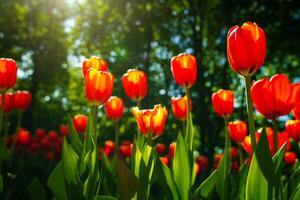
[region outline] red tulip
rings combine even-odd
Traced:
[[[151,134],[154,138],[157,137],[163,133],[163,131],[168,112],[167,113],[167,109],[159,104],[160,105],[155,105],[153,109],[141,110],[138,109],[138,107],[133,107],[132,111],[135,117],[139,128],[142,133],[146,135]]]
[[[212,94],[212,103],[214,108],[217,115],[224,117],[226,117],[232,114],[234,107],[234,95],[232,91],[230,90],[225,90],[221,89],[216,92]]]
[[[196,159],[196,161],[199,165],[200,169],[200,171],[205,170],[209,169],[208,168],[208,158],[205,156],[200,155],[200,157],[199,155]]]
[[[284,155],[284,160],[287,165],[294,165],[296,161],[297,156],[296,155],[294,152],[286,152]]]
[[[146,96],[147,92],[147,78],[146,74],[142,71],[141,71],[134,69],[129,69],[122,77],[122,82],[124,90],[126,94],[130,99],[137,100],[141,100]]]
[[[166,148],[165,144],[161,143],[157,143],[156,148],[156,150],[159,155],[163,155],[165,153],[166,149]]]
[[[46,131],[44,129],[38,128],[37,130],[36,128],[35,134],[38,138],[42,139],[46,134]]]
[[[99,71],[95,69],[92,68],[86,73],[85,78],[85,90],[87,99],[90,103],[94,105],[99,106],[107,102],[107,101],[110,97],[112,93],[114,82],[114,78],[112,74],[108,72]]]
[[[84,61],[82,66],[83,72],[84,77],[88,71],[88,70],[92,68],[97,70],[100,71],[107,71],[108,67],[108,66],[107,62],[103,59],[99,58],[101,57],[92,56],[91,58]]]
[[[243,142],[245,137],[246,137],[247,133],[247,124],[243,121],[235,121],[233,122],[229,122],[228,125],[228,131],[231,139],[235,142],[239,143]]]
[[[300,120],[300,103],[298,102],[295,106],[292,111],[292,113],[296,119]]]
[[[296,141],[300,141],[300,120],[289,120],[288,121],[287,120],[285,124],[285,128],[286,132],[290,135],[288,136],[292,138]]]
[[[23,144],[21,145],[25,145],[29,144],[31,136],[30,137],[30,132],[24,129],[20,129],[18,133],[17,139],[18,143]]]
[[[86,130],[87,125],[88,121],[88,117],[85,115],[79,114],[73,117],[73,123],[75,128],[78,134],[79,133],[84,133]]]
[[[124,157],[131,157],[132,149],[132,144],[121,144],[119,148],[120,154]]]
[[[175,117],[180,120],[185,121],[187,118],[187,96],[183,96],[185,97],[180,97],[176,98],[172,97],[171,102],[172,110],[174,114]],[[192,109],[192,102],[190,99],[190,109]]]
[[[283,74],[277,74],[272,76],[270,80],[266,78],[260,80],[255,82],[252,86],[251,91],[252,98],[254,106],[258,112],[265,116],[265,117],[270,119],[289,114],[294,107],[296,102],[299,100],[299,85],[291,84],[287,76]]]
[[[248,22],[242,25],[241,27],[237,26],[232,27],[228,32],[227,37],[227,56],[230,64],[234,71],[244,76],[249,76],[256,72],[262,65],[264,61],[266,54],[266,40],[264,31],[256,23]]]
[[[17,77],[17,65],[15,61],[11,59],[5,58],[0,58],[0,92],[8,89],[11,88],[15,85]]]
[[[238,158],[239,153],[237,148],[235,147],[231,147],[231,152],[230,150],[231,155],[231,159],[233,159],[233,160]]]
[[[172,142],[169,146],[169,154],[170,158],[173,158],[175,154],[176,144],[176,142]]]
[[[122,99],[118,97],[114,96],[112,97],[110,97],[110,98],[105,105],[106,117],[107,115],[108,119],[114,120],[116,121],[122,118],[122,117],[124,110],[124,104]]]
[[[46,152],[44,156],[45,160],[48,160],[46,161],[51,162],[54,158],[54,153],[51,151],[47,151],[49,152]]]
[[[68,125],[64,124],[61,124],[59,128],[60,132],[62,136],[67,136],[69,133],[69,129]]]
[[[168,166],[170,162],[169,158],[167,157],[159,157],[160,161],[165,165]]]
[[[58,135],[57,131],[52,130],[48,132],[48,136],[51,141],[56,141],[58,139]]]
[[[22,111],[26,110],[29,106],[31,102],[32,98],[31,94],[27,91],[16,91],[13,95],[13,99],[12,97],[14,108],[21,111]]]
[[[8,113],[12,111],[13,107],[13,94],[11,93],[5,93],[4,100],[4,113]],[[2,96],[0,93],[0,108],[3,109],[2,106]]]
[[[239,168],[240,168],[239,162],[235,160],[236,161],[232,161],[231,164],[231,170],[234,172],[239,172]]]
[[[189,54],[182,53],[178,55],[173,57],[171,60],[171,69],[173,77],[177,83],[178,84],[181,86],[188,88],[195,84],[197,77],[197,64],[195,56]]]
[[[109,140],[107,140],[104,145],[104,149],[103,147],[104,153],[108,156],[109,156],[113,153],[115,149],[115,145],[113,141]]]
[[[194,166],[194,169],[197,177],[199,175],[201,168],[199,164],[199,163],[196,162]]]

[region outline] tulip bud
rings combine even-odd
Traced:
[[[21,111],[25,111],[29,106],[31,102],[32,97],[30,93],[27,91],[16,91],[13,95],[12,100],[14,108]]]
[[[171,102],[172,110],[174,114],[175,117],[180,120],[185,121],[187,118],[187,96],[182,97],[176,98],[172,97]],[[190,109],[192,109],[192,102],[190,98]]]
[[[88,71],[88,70],[92,68],[97,70],[100,71],[107,71],[108,67],[108,65],[106,61],[105,60],[95,56],[92,56],[91,58],[84,61],[82,66],[83,72],[84,77]]]
[[[230,90],[225,90],[221,89],[216,92],[212,94],[212,103],[214,108],[217,115],[224,117],[226,117],[232,114],[234,107],[234,95],[232,91]]]
[[[30,137],[30,132],[24,129],[20,129],[18,133],[18,137],[17,140],[20,144],[25,145],[29,144],[31,136]]]
[[[287,165],[294,165],[296,161],[297,156],[296,155],[294,152],[286,152],[284,155],[284,160]]]
[[[146,74],[142,71],[141,71],[134,69],[129,69],[122,77],[122,82],[124,90],[126,94],[130,99],[135,100],[141,100],[146,96],[147,92],[147,78]]]
[[[69,133],[69,129],[68,125],[64,124],[61,124],[59,128],[60,132],[62,136],[68,136]]]
[[[122,117],[124,110],[124,104],[122,99],[118,97],[114,96],[112,97],[110,97],[110,98],[105,105],[106,117],[107,115],[108,119],[114,120],[116,121],[122,118]]]
[[[12,111],[13,107],[13,103],[12,101],[13,97],[12,93],[6,93],[4,96],[4,113],[8,113]],[[0,108],[3,109],[2,106],[3,108],[2,100],[2,96],[0,93]]]
[[[88,117],[85,115],[79,114],[73,117],[73,123],[75,128],[78,134],[79,133],[84,133],[86,130],[87,125],[88,121]]]
[[[163,155],[165,153],[166,149],[166,148],[165,144],[161,143],[157,143],[156,148],[156,150],[159,155]]]
[[[239,143],[243,142],[245,137],[246,137],[247,133],[247,124],[243,121],[235,121],[233,122],[229,122],[228,125],[228,130],[230,137],[234,142]]]
[[[0,58],[0,92],[4,91],[10,88],[14,87],[17,77],[17,65],[15,61],[11,59],[5,58]]]

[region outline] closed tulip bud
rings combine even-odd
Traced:
[[[173,77],[178,85],[182,86],[186,88],[189,88],[195,84],[197,77],[197,64],[195,56],[188,54],[182,53],[173,57],[171,60],[171,69]]]
[[[20,129],[18,133],[17,140],[19,144],[25,145],[29,144],[31,136],[30,137],[30,132],[24,129]]]
[[[153,109],[141,110],[138,109],[138,107],[133,107],[132,111],[135,117],[139,128],[142,133],[142,134],[146,135],[151,134],[152,138],[154,139],[162,134],[167,116],[168,113],[166,108],[161,106],[160,103],[159,105],[155,105]]]
[[[238,149],[235,147],[231,147],[231,152],[230,150],[231,155],[231,159],[233,159],[233,160],[238,158],[238,153],[239,155]]]
[[[284,155],[284,160],[287,165],[294,165],[296,161],[297,156],[296,155],[294,152],[286,152]]]
[[[231,140],[237,143],[242,143],[247,134],[247,124],[243,121],[233,121],[228,123],[228,130]]]
[[[250,76],[254,73],[263,65],[266,54],[266,39],[264,31],[256,23],[248,22],[242,25],[241,27],[237,26],[232,27],[228,32],[227,37],[227,56],[230,64],[233,70],[240,74],[244,76]]]
[[[200,170],[207,170],[208,168],[208,158],[205,156],[200,155],[200,157],[199,155],[196,159],[196,162],[199,164]]]
[[[132,151],[132,145],[130,144],[121,144],[119,148],[120,154],[124,157],[131,157]]]
[[[124,110],[124,104],[122,99],[118,97],[112,95],[105,105],[105,107],[106,115],[108,119],[116,121],[122,118]]]
[[[187,96],[183,96],[185,97],[180,97],[176,98],[172,97],[171,102],[172,111],[173,111],[175,117],[180,120],[185,121],[187,118]],[[190,109],[192,109],[192,102],[190,99]]]
[[[11,93],[6,93],[4,96],[4,113],[8,113],[12,111],[13,109],[13,94]],[[2,95],[0,93],[0,108],[3,109],[2,99]]]
[[[255,82],[254,83],[251,88],[251,93],[252,99],[254,106],[258,112],[265,116],[265,117],[270,119],[289,114],[294,107],[296,102],[299,100],[299,91],[300,85],[296,84],[291,84],[287,76],[283,74],[277,74],[272,76],[270,80],[266,78],[260,80]]]
[[[48,132],[48,138],[52,141],[56,141],[58,139],[58,135],[57,131],[52,130]]]
[[[231,164],[231,170],[234,172],[239,172],[239,168],[240,168],[239,162],[235,161],[232,161]]]
[[[232,114],[232,113],[234,109],[234,95],[232,91],[230,90],[225,90],[221,89],[216,92],[212,94],[212,104],[215,110],[216,114],[223,117],[227,117]]]
[[[160,155],[161,155],[165,154],[166,148],[165,144],[161,143],[157,143],[156,148],[157,153]]]
[[[78,134],[79,133],[84,133],[86,130],[87,125],[88,121],[88,117],[85,115],[79,114],[73,117],[73,123],[75,128]]]
[[[20,111],[25,111],[29,106],[31,102],[32,98],[31,94],[27,91],[16,91],[13,95],[13,96],[12,100],[14,108]]]
[[[146,74],[142,71],[141,71],[134,69],[129,69],[122,77],[122,84],[125,92],[128,97],[133,100],[137,100],[137,101],[141,100],[146,96],[147,92],[147,78]]]
[[[290,135],[288,136],[292,138],[296,141],[300,141],[300,120],[289,120],[288,121],[287,120],[285,124],[285,128],[286,132]]]
[[[0,92],[8,89],[14,87],[17,77],[17,65],[15,61],[11,59],[5,58],[0,58]]]
[[[159,157],[160,161],[165,165],[168,166],[170,162],[169,158],[167,157]]]
[[[35,133],[36,137],[40,138],[41,139],[46,135],[46,131],[43,129],[39,128],[37,129],[36,129]]]
[[[108,156],[112,155],[112,153],[113,153],[115,149],[115,145],[113,141],[109,140],[107,140],[104,145],[104,148],[103,149],[105,154]]]
[[[176,144],[176,142],[172,142],[169,146],[169,154],[170,158],[173,158],[175,154]]]
[[[69,129],[68,125],[64,124],[61,124],[59,128],[60,132],[62,136],[68,136],[69,133]]]
[[[54,152],[50,151],[47,151],[44,156],[45,160],[49,162],[51,162],[54,158]]]
[[[84,61],[82,67],[84,77],[88,71],[88,70],[92,68],[97,70],[100,71],[106,71],[108,70],[108,66],[107,62],[103,59],[99,58],[101,57],[92,56],[91,58]]]
[[[110,97],[112,93],[114,82],[114,78],[112,74],[108,72],[100,71],[92,68],[86,73],[85,78],[85,91],[87,100],[92,104],[96,106],[99,106],[107,102],[107,101]]]

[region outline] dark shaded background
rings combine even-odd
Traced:
[[[214,114],[210,99],[212,93],[220,88],[234,89],[236,99],[236,111],[232,119],[240,119],[245,120],[245,109],[243,99],[243,83],[240,77],[232,71],[227,61],[226,52],[226,34],[230,27],[248,21],[255,21],[264,29],[267,37],[267,56],[264,65],[254,79],[272,75],[276,73],[287,73],[293,82],[300,73],[299,63],[300,29],[300,1],[294,0],[251,1],[245,0],[235,0],[229,1],[223,0],[188,0],[184,1],[170,0],[96,0],[85,1],[66,0],[0,0],[0,57],[10,57],[18,61],[19,71],[19,77],[16,89],[29,89],[34,97],[31,107],[24,115],[22,126],[32,131],[36,128],[58,129],[59,124],[66,123],[67,113],[87,113],[89,108],[84,96],[84,85],[81,69],[81,62],[87,57],[95,55],[105,58],[109,63],[109,69],[115,77],[114,95],[124,98],[127,109],[120,128],[123,138],[132,138],[136,125],[129,108],[136,104],[126,97],[121,84],[121,76],[130,68],[137,67],[148,74],[149,88],[148,94],[142,103],[144,108],[153,107],[154,104],[161,103],[170,108],[165,133],[159,140],[169,143],[175,139],[183,125],[173,117],[170,107],[170,97],[184,94],[183,90],[174,82],[170,69],[170,58],[182,52],[192,53],[197,56],[198,66],[198,80],[196,85],[192,87],[192,93],[194,121],[197,133],[196,148],[203,154],[212,154],[215,146],[223,146],[223,121]],[[111,122],[107,121],[102,113],[100,120],[103,138],[112,138],[114,129]],[[257,121],[260,125],[269,123],[257,115]],[[11,115],[12,122],[9,126],[14,127],[15,113]]]

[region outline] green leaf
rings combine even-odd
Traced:
[[[284,158],[284,154],[286,149],[286,142],[276,153],[273,157],[272,159],[274,164],[275,170],[275,175],[281,175],[281,171],[284,165],[283,158]]]
[[[197,197],[202,198],[206,198],[206,199],[210,197],[216,185],[216,183],[218,176],[217,170],[215,170],[207,179],[203,181],[201,185],[196,189],[195,194]]]
[[[272,198],[272,185],[274,178],[274,168],[269,148],[268,140],[266,134],[265,129],[264,129],[261,134],[260,139],[256,148],[256,150],[253,156],[248,175],[246,185],[246,199],[252,200],[253,199],[268,199]]]
[[[120,195],[120,199],[125,200],[130,200],[137,192],[141,187],[141,184],[136,176],[128,169],[123,160],[121,160],[118,156],[116,159],[116,167],[118,178],[118,183]]]
[[[112,196],[102,195],[97,195],[99,196],[95,196],[94,195],[93,200],[118,200],[118,199]]]
[[[47,195],[44,187],[38,178],[35,177],[30,183],[26,189],[26,191],[28,195],[30,200],[47,200]]]
[[[62,155],[62,162],[63,170],[65,177],[66,181],[70,183],[72,182],[76,184],[78,181],[77,165],[78,161],[78,156],[71,146],[68,143],[66,139],[64,139]]]
[[[230,164],[229,150],[228,152],[225,148],[225,152],[223,157],[218,167],[217,172],[218,175],[217,178],[218,179],[216,185],[217,192],[221,200],[222,199],[229,199],[229,184],[230,180],[229,178],[230,170],[229,166],[230,168],[229,162]],[[226,166],[227,164],[227,168]]]
[[[293,192],[291,196],[290,200],[299,200],[300,198],[300,182]]]
[[[238,191],[239,199],[245,199],[245,187],[247,178],[248,168],[248,162],[244,163],[240,169],[239,178],[239,186]]]
[[[184,200],[188,199],[191,186],[192,176],[193,171],[192,173],[194,163],[189,154],[188,148],[184,139],[180,133],[179,132],[176,146],[175,153],[173,163],[173,172],[174,178],[180,197],[180,199]]]
[[[51,173],[48,180],[47,185],[59,200],[67,200],[66,190],[65,186],[63,169],[62,162],[59,162],[55,168]]]
[[[68,115],[68,122],[69,130],[69,134],[68,138],[69,136],[71,146],[72,146],[78,155],[80,155],[82,150],[82,142],[80,138],[79,137],[78,133],[77,133],[73,123],[72,119],[70,115]]]

